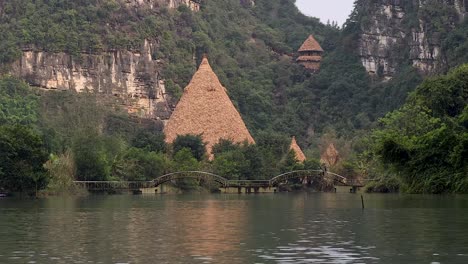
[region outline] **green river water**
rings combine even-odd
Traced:
[[[226,264],[251,263],[468,263],[468,196],[364,195],[366,208],[362,210],[360,194],[300,193],[295,194],[241,195],[110,195],[79,197],[57,197],[37,199],[0,198],[0,263],[215,263]]]

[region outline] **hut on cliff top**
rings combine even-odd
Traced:
[[[245,125],[239,113],[234,106],[227,94],[226,90],[222,85],[208,62],[207,58],[203,58],[198,70],[194,75],[186,88],[181,98],[164,129],[167,143],[173,143],[177,136],[190,134],[195,135],[201,135],[204,142],[206,143],[207,151],[211,156],[213,146],[218,143],[220,139],[225,139],[237,143],[247,142],[254,145],[255,142]]]
[[[290,150],[294,152],[297,160],[302,163],[305,162],[306,158],[306,157],[297,143],[297,142],[294,136],[291,141]]]
[[[319,71],[322,59],[322,56],[324,51],[313,35],[310,35],[298,50],[299,56],[296,61],[312,72],[316,72]]]

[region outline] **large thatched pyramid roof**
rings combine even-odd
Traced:
[[[207,151],[211,154],[212,147],[222,139],[230,140],[236,143],[241,143],[245,141],[251,144],[255,143],[244,123],[240,115],[229,98],[225,89],[212,69],[207,59],[203,58],[198,70],[194,75],[185,90],[176,108],[165,127],[166,142],[171,143],[175,140],[178,135],[185,135],[190,134],[197,135],[201,134],[204,141],[207,145]]]
[[[323,49],[314,37],[313,35],[309,35],[309,36],[298,50],[300,52],[308,51],[312,51],[323,52]]]
[[[293,137],[291,142],[290,149],[292,151],[295,153],[296,157],[297,160],[302,163],[303,162],[306,160],[306,157],[297,143],[295,137]]]

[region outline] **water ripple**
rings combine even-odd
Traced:
[[[53,198],[38,200],[0,200],[0,263],[52,263],[195,263],[239,264],[248,263],[420,263],[468,263],[468,251],[465,247],[468,243],[468,209],[468,204],[463,197],[404,199],[393,196],[377,196],[367,199],[368,205],[364,212],[359,206],[359,197],[351,195],[320,194],[303,195],[228,196],[201,196],[197,195],[177,196],[102,196],[82,198]]]

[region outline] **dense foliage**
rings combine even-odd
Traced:
[[[234,144],[228,141],[222,141],[214,147],[214,160],[210,160],[200,135],[191,135],[179,136],[172,145],[167,145],[160,125],[155,121],[147,123],[136,122],[123,111],[109,106],[114,104],[108,102],[109,98],[91,93],[76,94],[71,92],[48,92],[36,90],[28,85],[9,76],[0,78],[2,96],[0,100],[0,112],[3,113],[0,125],[0,188],[7,191],[30,192],[46,188],[49,193],[72,192],[77,191],[73,184],[75,180],[93,181],[112,180],[141,181],[152,180],[169,172],[197,170],[210,171],[230,179],[267,179],[291,168],[298,162],[288,154],[290,138],[281,134],[263,133],[259,135],[257,145]],[[185,191],[199,188],[200,182],[189,180],[179,180],[176,185]],[[316,162],[306,165],[315,169],[320,165]],[[211,188],[212,183],[203,182],[205,186]]]
[[[172,147],[165,144],[161,121],[142,122],[129,117],[114,99],[94,94],[65,92],[40,92],[9,76],[0,77],[0,124],[4,143],[20,149],[22,142],[10,142],[6,133],[14,128],[26,131],[23,135],[33,141],[38,153],[49,153],[46,180],[36,175],[23,174],[33,180],[23,188],[44,187],[48,179],[52,186],[69,186],[71,180],[147,180],[170,171],[205,169],[232,179],[265,179],[291,169],[304,168],[318,168],[320,152],[333,141],[339,150],[342,162],[333,169],[351,175],[370,173],[380,166],[376,159],[369,165],[361,160],[361,154],[370,143],[360,139],[371,129],[375,127],[378,119],[404,103],[408,93],[421,83],[422,78],[408,63],[409,47],[402,48],[395,60],[401,60],[401,65],[393,79],[386,82],[368,76],[357,54],[357,36],[370,21],[367,15],[375,0],[358,1],[355,11],[342,29],[302,15],[291,0],[256,0],[255,6],[244,5],[238,0],[202,1],[201,12],[192,12],[184,5],[175,10],[164,8],[155,9],[129,8],[127,1],[107,0],[14,0],[8,1],[0,0],[0,71],[7,71],[12,62],[20,58],[22,48],[70,53],[79,64],[82,53],[99,53],[103,51],[139,49],[146,39],[157,44],[151,58],[161,61],[167,89],[176,104],[203,54],[208,54],[210,63],[242,115],[257,144],[252,146],[222,142],[215,148],[215,159],[210,162],[204,152],[204,144],[197,135],[181,136]],[[467,61],[467,21],[454,28],[452,10],[439,9],[440,0],[419,10],[414,1],[406,1],[402,4],[409,14],[403,22],[409,34],[419,20],[435,32],[442,45],[446,70]],[[447,119],[432,116],[431,107],[413,98],[426,98],[420,87],[404,108],[385,118],[386,131],[403,119],[416,118],[433,125],[424,128],[438,128],[433,122],[447,127],[446,131],[459,131],[466,120],[464,112]],[[309,34],[313,34],[325,50],[321,71],[312,75],[294,61],[295,52]],[[387,159],[398,170],[414,176],[417,168],[422,170],[422,163],[401,163],[390,154],[404,146],[405,151],[415,151],[418,142],[387,141],[381,136],[377,154]],[[464,186],[458,179],[455,187],[448,183],[433,185],[442,176],[429,170],[420,175],[439,177],[428,181],[427,186],[440,186],[432,190],[405,179],[411,191],[421,192],[464,191]],[[296,136],[310,159],[304,164],[298,164],[288,149],[291,135]],[[454,165],[453,174],[458,176],[465,163],[454,160],[443,160],[438,166]],[[36,160],[23,160],[32,168],[38,168],[38,163],[45,163],[42,156]],[[11,170],[0,166],[0,177],[14,178]],[[450,153],[465,153],[467,145],[459,144]],[[396,178],[385,178],[394,191]],[[180,182],[183,189],[193,187],[193,182]],[[409,107],[410,102],[418,102],[421,108]],[[458,135],[452,138],[465,142]],[[9,162],[16,162],[13,153]],[[19,190],[7,185],[0,187]]]
[[[374,151],[381,163],[388,165],[387,169],[392,169],[398,176],[402,182],[405,189],[410,192],[421,193],[468,192],[468,65],[464,65],[445,76],[427,79],[412,93],[403,107],[389,114],[381,120],[382,127],[374,132],[373,137],[375,142]]]
[[[43,142],[34,125],[38,118],[37,107],[39,98],[31,88],[25,83],[8,76],[0,78],[0,190],[3,188],[15,191],[30,191],[44,188],[47,184],[47,179],[45,171],[42,166],[47,160],[47,152]]]
[[[206,151],[205,144],[202,139],[202,135],[183,135],[177,137],[174,142],[173,145],[174,152],[176,153],[182,150],[182,149],[186,149],[190,150],[192,156],[196,158],[199,161],[201,161],[205,155]]]
[[[38,120],[37,109],[39,98],[32,92],[30,87],[26,83],[9,76],[6,76],[0,79],[0,124],[15,124],[28,125],[33,124]]]
[[[167,81],[167,88],[176,100],[181,94],[182,89],[187,84],[196,67],[193,56],[199,60],[204,53],[208,54],[212,65],[245,119],[248,126],[255,134],[260,131],[273,130],[296,136],[308,145],[315,140],[311,132],[320,134],[325,127],[332,127],[345,136],[351,135],[352,131],[369,128],[376,119],[401,104],[412,85],[395,88],[390,84],[375,90],[371,81],[366,75],[351,47],[355,44],[350,36],[360,31],[349,26],[348,32],[342,32],[334,25],[324,25],[317,20],[300,14],[292,1],[272,0],[258,0],[255,6],[242,6],[241,1],[235,0],[202,1],[202,11],[195,13],[183,5],[176,10],[160,9],[130,9],[123,1],[103,1],[91,0],[69,1],[45,1],[15,0],[2,3],[0,21],[2,45],[7,46],[0,50],[1,63],[6,63],[18,58],[21,47],[41,49],[47,51],[64,51],[79,57],[80,51],[98,53],[104,50],[140,48],[144,39],[158,42],[159,48],[151,56],[165,62],[163,76]],[[294,63],[294,53],[309,34],[314,34],[326,51],[321,73],[312,77],[300,66]],[[385,101],[390,91],[394,99]]]
[[[47,184],[46,172],[42,165],[47,161],[48,156],[41,139],[37,133],[30,128],[18,125],[13,126],[0,126],[0,188],[4,188],[11,191],[30,191],[44,188]]]

